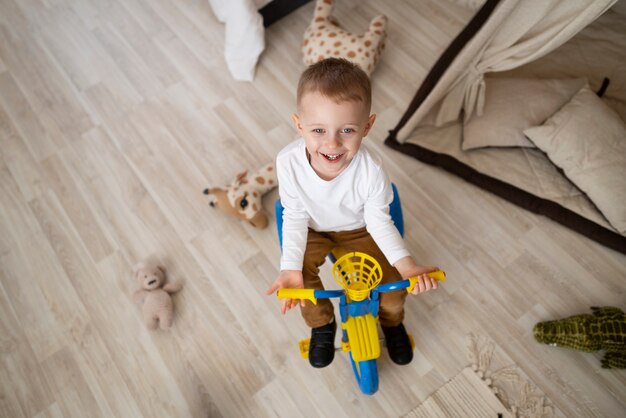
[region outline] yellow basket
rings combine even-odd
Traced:
[[[345,289],[350,299],[356,301],[364,300],[372,289],[378,285],[382,279],[382,270],[378,262],[372,257],[367,254],[360,252],[350,252],[338,259],[333,266],[332,271],[335,281]]]

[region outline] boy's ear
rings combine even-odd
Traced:
[[[299,116],[295,113],[293,113],[291,117],[293,122],[294,126],[300,135],[301,136],[303,136],[303,130]]]
[[[368,121],[365,127],[364,134],[363,136],[366,136],[369,132],[373,125],[376,119],[376,114],[373,114],[369,116]]]

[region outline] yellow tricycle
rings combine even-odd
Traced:
[[[370,255],[360,252],[350,252],[337,259],[332,268],[332,273],[335,280],[343,289],[341,290],[289,289],[278,289],[278,299],[306,299],[316,304],[318,298],[340,298],[339,306],[342,325],[342,351],[348,352],[356,379],[361,391],[365,394],[374,394],[378,389],[378,376],[376,359],[380,356],[380,347],[377,323],[378,321],[379,293],[405,289],[410,293],[417,282],[417,277],[379,285],[382,279],[382,270],[378,262]],[[300,340],[300,353],[307,359],[310,339]],[[426,274],[439,281],[444,281],[446,277],[444,272],[440,270]],[[415,346],[411,336],[411,346]]]

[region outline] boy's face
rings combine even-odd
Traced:
[[[324,180],[331,180],[338,176],[348,165],[359,149],[363,138],[367,135],[375,120],[375,115],[368,115],[368,110],[362,102],[354,101],[342,101],[338,103],[333,99],[327,97],[318,92],[308,92],[301,97],[299,108],[299,114],[292,115],[293,122],[300,135],[304,138],[307,150],[310,156],[310,163],[315,172]]]

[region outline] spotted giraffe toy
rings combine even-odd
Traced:
[[[227,214],[238,218],[249,223],[256,228],[261,229],[266,228],[269,223],[267,213],[263,210],[262,201],[263,195],[267,193],[277,186],[276,172],[273,163],[269,163],[248,177],[248,170],[244,171],[238,174],[230,185],[225,188],[214,187],[205,189],[203,193],[209,197],[209,206],[216,208]]]
[[[310,65],[329,57],[343,58],[358,65],[369,75],[373,72],[385,45],[387,18],[383,15],[376,16],[370,23],[368,31],[360,35],[353,34],[342,29],[331,15],[334,2],[333,0],[317,0],[313,20],[305,32],[302,49],[304,63]]]
[[[601,363],[603,368],[626,368],[626,315],[621,309],[614,307],[591,307],[592,314],[581,314],[558,320],[541,322],[535,325],[533,332],[535,339],[540,342],[553,346],[565,347],[586,352],[592,352],[600,350],[607,351]]]

